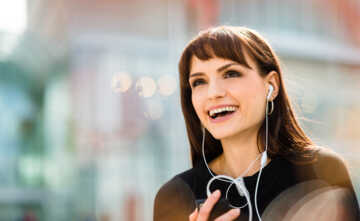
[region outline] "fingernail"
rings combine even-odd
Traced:
[[[214,197],[218,197],[220,195],[220,191],[219,190],[215,190],[217,191],[214,191]]]
[[[234,215],[239,215],[240,213],[240,209],[238,208],[234,209],[232,209],[231,213]]]

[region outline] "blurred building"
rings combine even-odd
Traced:
[[[360,55],[360,4],[355,0],[317,1],[305,0],[244,0],[240,1],[198,0],[177,1],[161,0],[146,1],[142,0],[80,0],[76,1],[60,0],[47,1],[36,0],[26,2],[27,22],[25,32],[17,35],[1,32],[0,41],[3,45],[13,39],[14,45],[12,49],[0,47],[0,107],[2,120],[0,125],[2,157],[0,171],[0,220],[18,220],[35,217],[39,220],[152,220],[153,199],[159,187],[177,173],[190,167],[188,144],[180,106],[177,65],[180,54],[186,43],[201,29],[218,24],[247,26],[258,31],[266,37],[279,55],[284,69],[287,87],[297,107],[301,119],[312,119],[301,121],[306,130],[315,141],[339,152],[349,163],[359,197],[360,191],[359,162],[360,126]]]

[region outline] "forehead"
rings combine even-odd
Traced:
[[[202,71],[208,69],[216,68],[228,63],[233,63],[234,61],[227,59],[216,57],[211,58],[206,60],[202,60],[195,56],[192,56],[190,64],[190,73]]]
[[[257,68],[256,62],[252,56],[250,56],[247,50],[243,48],[240,53],[240,57],[244,57],[238,61],[227,58],[221,57],[216,56],[212,51],[210,54],[210,59],[200,59],[194,53],[191,57],[189,65],[189,73],[191,73],[201,71],[201,69],[204,69],[215,68],[226,64],[235,62],[242,66],[256,70]]]
[[[225,58],[214,56],[212,58],[205,60],[200,59],[196,56],[195,55],[191,56],[189,73],[203,72],[203,71],[207,70],[218,69],[217,68],[230,63],[237,63],[245,68],[249,68],[255,70],[257,69],[256,63],[253,58],[249,56],[248,52],[243,51],[243,55],[245,60],[245,64],[243,64],[233,60]]]

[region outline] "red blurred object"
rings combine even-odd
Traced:
[[[133,221],[142,220],[143,217],[139,217],[144,208],[141,207],[141,203],[140,198],[135,192],[130,192],[132,193],[128,193],[127,197],[125,199],[125,204],[124,208],[125,220],[128,221]]]
[[[38,220],[34,212],[30,210],[29,210],[27,211],[26,211],[24,215],[22,220],[25,221],[36,221]]]
[[[205,29],[216,24],[219,14],[219,1],[217,0],[188,0],[188,3],[191,8],[194,9],[196,16],[197,21],[197,25],[199,29]]]
[[[326,0],[318,0],[318,2],[325,6],[330,6],[329,8],[334,15],[338,15],[338,17],[343,23],[348,33],[349,39],[355,45],[360,48],[360,4],[353,0],[334,0],[330,1]],[[325,7],[323,8],[327,8],[329,7]]]

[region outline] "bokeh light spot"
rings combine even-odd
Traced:
[[[164,75],[158,79],[159,93],[164,96],[169,96],[175,92],[177,85],[175,77],[174,77],[170,75]]]
[[[117,74],[113,76],[111,83],[111,86],[113,91],[118,93],[123,92],[125,92],[130,88],[132,84],[132,80],[129,74],[125,72],[124,72]]]
[[[156,84],[154,80],[152,78],[148,77],[141,77],[136,83],[136,91],[138,92],[139,96],[145,97],[149,97],[153,96],[156,90]]]

